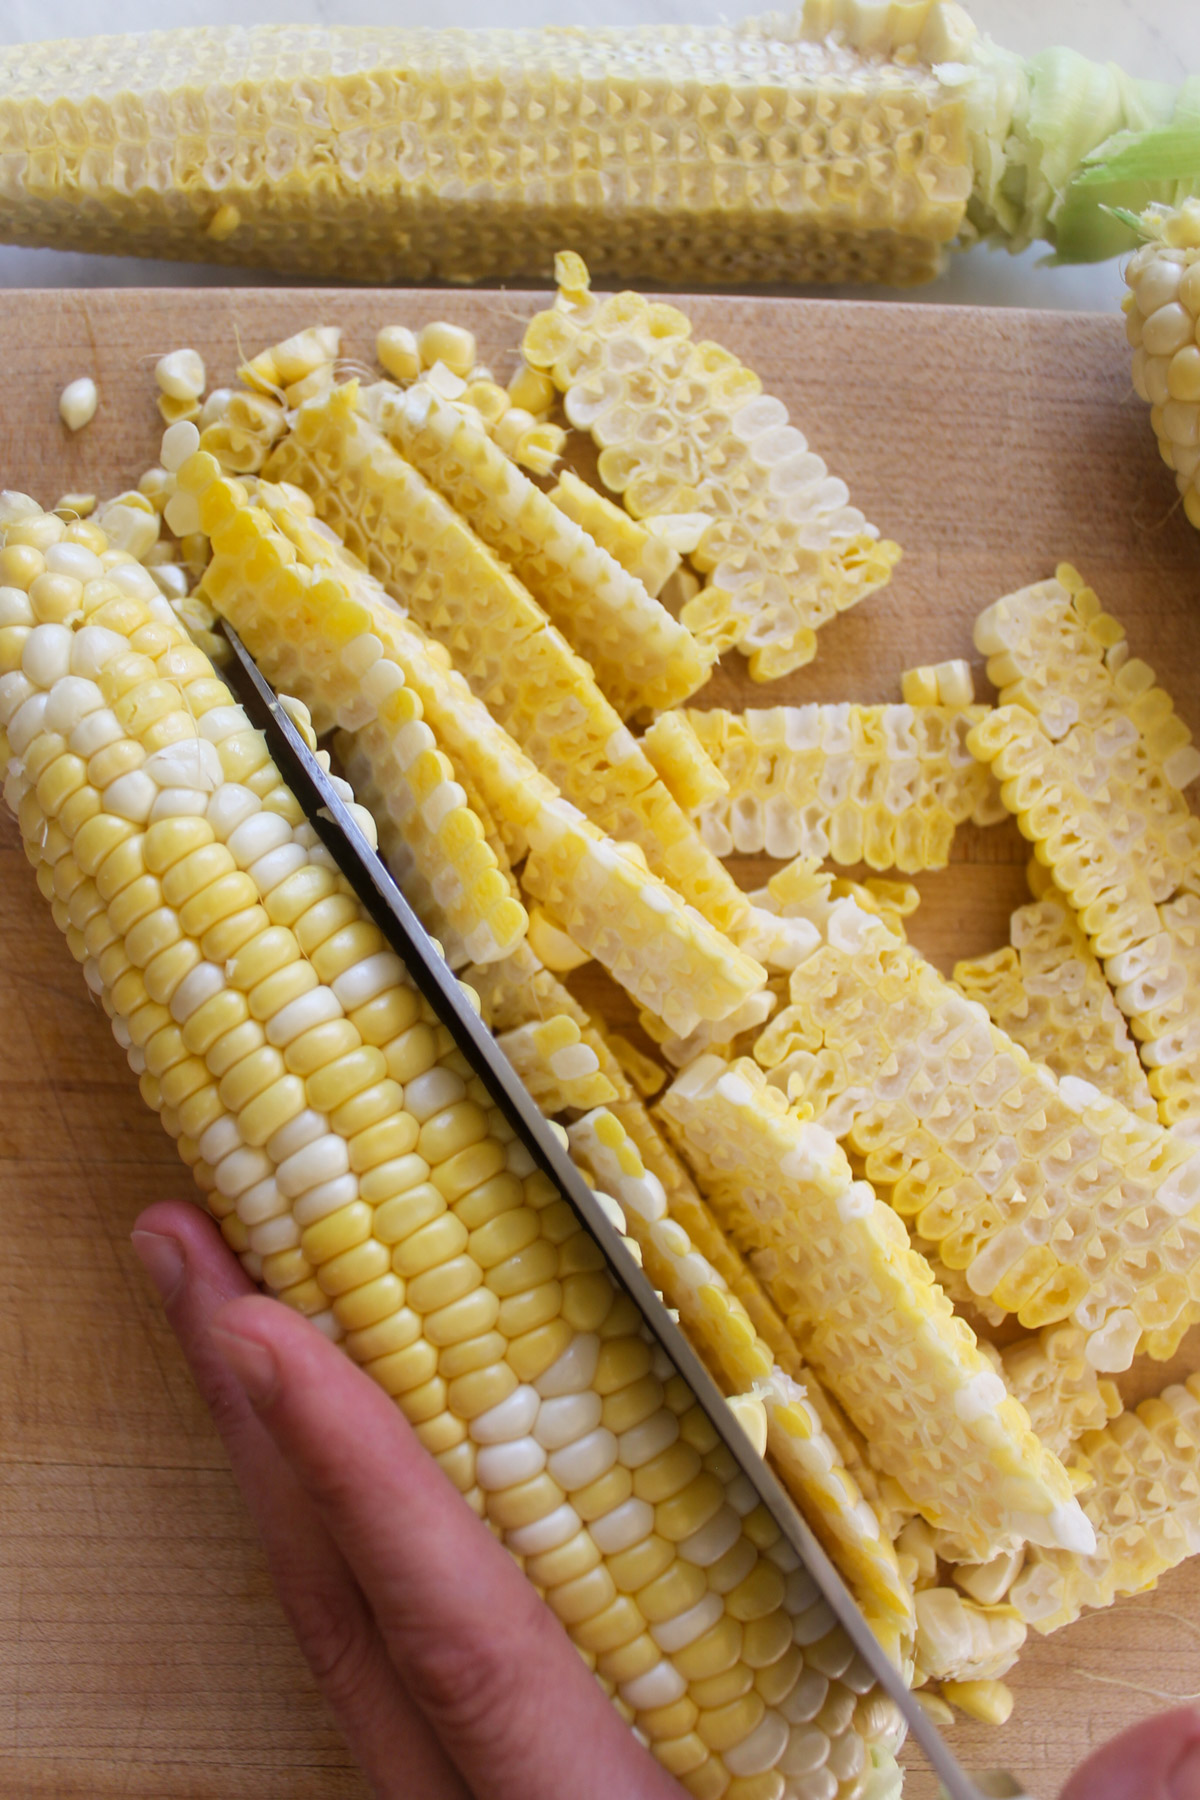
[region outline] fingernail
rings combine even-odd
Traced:
[[[170,1302],[180,1287],[184,1277],[186,1262],[182,1249],[174,1237],[146,1230],[134,1230],[131,1239],[132,1245],[164,1303]]]
[[[214,1343],[245,1391],[252,1404],[260,1408],[269,1401],[277,1386],[278,1372],[274,1356],[270,1349],[260,1342],[224,1325],[214,1325],[211,1330]]]
[[[1200,1743],[1194,1742],[1184,1753],[1169,1775],[1166,1786],[1167,1800],[1200,1800]]]

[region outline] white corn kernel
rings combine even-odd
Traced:
[[[95,381],[89,377],[81,377],[67,384],[60,395],[59,404],[60,417],[69,431],[76,432],[86,426],[95,415],[99,401],[99,392]]]

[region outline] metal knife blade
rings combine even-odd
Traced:
[[[883,1650],[829,1558],[781,1484],[740,1427],[719,1388],[602,1211],[594,1195],[488,1030],[463,996],[460,985],[379,857],[367,840],[232,625],[221,622],[241,672],[242,702],[253,723],[262,730],[277,766],[344,875],[535,1162],[552,1181],[598,1245],[619,1285],[629,1294],[650,1331],[672,1361],[882,1687],[894,1699],[941,1782],[947,1800],[986,1800],[986,1793],[964,1771]]]

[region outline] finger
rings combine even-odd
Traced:
[[[320,1510],[370,1601],[401,1678],[480,1800],[599,1800],[678,1800],[678,1790],[627,1730],[567,1641],[558,1622],[490,1533],[467,1508],[390,1399],[305,1322],[274,1302],[258,1298],[235,1301],[221,1313],[213,1334],[241,1379],[264,1422]]]
[[[1100,1748],[1075,1772],[1062,1791],[1060,1800],[1200,1800],[1200,1714],[1189,1706],[1143,1721]]]
[[[381,1796],[429,1796],[429,1800],[462,1800],[466,1788],[403,1687],[364,1596],[335,1542],[212,1341],[212,1317],[228,1302],[256,1291],[210,1221],[192,1205],[167,1203],[150,1207],[137,1222],[132,1242],[164,1300],[165,1310],[201,1392],[210,1407],[262,1541],[273,1582],[304,1653],[358,1760]]]

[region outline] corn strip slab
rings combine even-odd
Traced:
[[[872,707],[845,704],[753,709],[740,713],[690,710],[686,718],[728,785],[728,792],[705,805],[696,818],[704,841],[716,855],[765,853],[783,860],[803,855],[908,872],[947,866],[956,827],[968,820],[986,825],[1005,815],[993,780],[966,747],[967,732],[985,715],[986,707],[913,706],[905,703]]]
[[[1010,920],[1010,946],[984,958],[956,963],[953,980],[968,998],[983,1005],[993,1023],[1057,1076],[1080,1076],[1145,1119],[1159,1116],[1135,1047],[1100,966],[1091,951],[1069,903],[1051,892],[1044,898],[1015,910]]]
[[[533,317],[522,343],[528,363],[549,373],[564,396],[565,416],[600,447],[599,477],[636,519],[673,519],[684,531],[678,541],[710,583],[685,606],[681,617],[711,658],[735,646],[747,657],[753,679],[772,680],[813,660],[817,627],[885,584],[900,553],[851,505],[845,483],[831,476],[777,398],[763,394],[760,378],[717,344],[692,340],[690,322],[679,309],[628,292],[602,300],[589,294],[587,271],[576,255],[558,258],[559,295],[553,308]]]
[[[582,662],[507,564],[476,536],[469,523],[356,409],[353,386],[301,407],[292,433],[275,449],[266,471],[307,491],[322,516],[411,614],[416,624],[446,648],[473,691],[547,779],[610,836],[641,845],[650,867],[723,930],[734,929],[746,917],[746,903],[730,877],[710,853]],[[500,451],[499,462],[517,476]]]
[[[964,1270],[970,1291],[1011,1311],[1031,1330],[1070,1317],[1092,1336],[1088,1355],[1102,1371],[1126,1368],[1138,1347],[1165,1359],[1194,1315],[1200,1292],[1200,1160],[1184,1142],[1073,1076],[1057,1081],[916,953],[850,898],[809,901],[804,916],[819,927],[822,945],[791,974],[792,1004],[771,1021],[754,1051],[776,1085],[811,1105],[822,1124],[862,1159],[867,1174],[950,1268]]]
[[[1180,791],[1200,772],[1200,754],[1149,666],[1130,656],[1125,634],[1069,565],[1062,565],[1056,579],[1005,597],[980,615],[975,642],[989,657],[989,674],[1001,691],[1001,707],[972,730],[971,751],[994,769],[1004,802],[1069,900],[1137,1038],[1162,1123],[1200,1138],[1200,825]]]
[[[1083,1496],[1083,1506],[1097,1533],[1096,1554],[1077,1559],[1033,1548],[1010,1594],[1011,1601],[1034,1629],[1045,1635],[1075,1620],[1084,1609],[1109,1606],[1117,1596],[1154,1588],[1160,1575],[1200,1549],[1200,1376],[1194,1375],[1183,1385],[1172,1385],[1100,1430],[1086,1434],[1078,1445],[1094,1484]]]
[[[981,1560],[1026,1538],[1070,1548],[1090,1546],[1092,1539],[1061,1464],[1038,1443],[1023,1412],[909,1245],[904,1225],[864,1182],[854,1180],[845,1155],[825,1130],[796,1119],[753,1062],[702,1058],[676,1079],[656,1109],[680,1145],[720,1218],[772,1295],[803,1353],[863,1434],[873,1463],[902,1486],[925,1517],[970,1545]]]

